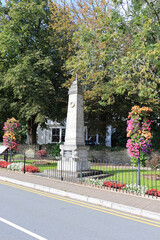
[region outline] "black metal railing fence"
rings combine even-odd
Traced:
[[[11,152],[8,159],[8,163],[7,169],[14,171],[23,171],[24,173],[29,172],[33,174],[42,176],[75,183],[79,183],[84,185],[102,188],[110,190],[139,195],[151,197],[155,197],[160,200],[160,165],[152,167],[140,167],[140,176],[138,173],[138,167],[127,164],[123,164],[118,162],[112,161],[99,160],[89,161],[90,165],[88,169],[84,169],[84,161],[72,161],[68,160],[67,164],[65,163],[62,167],[63,161],[60,159],[56,159],[49,155],[45,157],[31,156],[33,157],[26,157],[23,153],[15,154]],[[0,167],[5,161],[2,156],[0,159]]]

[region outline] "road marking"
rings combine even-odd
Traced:
[[[13,223],[5,219],[0,217],[0,221],[13,227],[14,228],[15,228],[33,237],[40,240],[47,240],[47,239],[40,236],[28,230]]]
[[[155,221],[136,216],[129,214],[128,214],[114,210],[99,206],[83,202],[76,200],[70,199],[66,197],[58,196],[54,194],[50,193],[47,193],[40,190],[32,189],[34,188],[24,187],[13,183],[5,182],[0,180],[0,183],[4,185],[5,185],[19,189],[33,193],[43,196],[58,200],[69,203],[73,204],[87,208],[105,213],[117,216],[134,221],[140,222],[146,224],[156,227],[159,227],[160,229],[160,222]]]

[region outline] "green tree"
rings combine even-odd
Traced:
[[[71,82],[78,72],[79,78],[84,86],[85,92],[85,100],[86,110],[91,113],[93,119],[97,119],[97,115],[103,115],[104,122],[103,129],[107,121],[114,125],[118,123],[124,123],[130,108],[134,105],[150,105],[157,114],[159,111],[159,85],[160,81],[159,76],[159,48],[159,18],[157,8],[159,5],[158,1],[154,1],[155,6],[151,6],[151,1],[127,1],[128,5],[122,1],[118,1],[108,2],[104,0],[98,1],[91,0],[81,1],[76,0],[74,6],[75,15],[77,16],[76,21],[78,26],[73,38],[73,43],[76,50],[75,54],[68,59],[67,64],[68,69],[72,74]]]
[[[127,27],[130,31],[131,40],[128,45],[126,53],[120,58],[114,60],[113,65],[113,77],[110,83],[114,89],[115,95],[119,94],[123,95],[127,93],[128,98],[132,99],[132,101],[138,100],[139,104],[143,104],[151,106],[156,112],[159,111],[159,87],[160,82],[159,59],[159,53],[160,45],[159,36],[160,28],[159,15],[156,9],[158,5],[153,6],[153,1],[130,1],[129,8],[125,10],[125,12]],[[155,3],[159,4],[158,1],[154,1],[154,5]],[[110,95],[108,93],[106,100]],[[122,0],[120,6],[118,7],[122,6]]]
[[[119,94],[115,100],[114,98],[115,90],[113,86],[109,85],[112,78],[112,64],[114,60],[121,57],[126,52],[126,47],[121,48],[123,42],[125,46],[130,40],[129,32],[127,32],[126,24],[124,18],[117,12],[112,12],[112,5],[103,0],[99,1],[88,0],[86,1],[74,1],[74,5],[73,12],[75,12],[75,21],[77,25],[77,31],[74,32],[72,43],[76,53],[70,57],[67,62],[67,68],[72,74],[71,82],[75,77],[76,73],[78,73],[78,77],[84,87],[85,107],[87,120],[90,130],[95,131],[95,127],[99,134],[103,132],[103,138],[104,136],[106,126],[111,124],[116,127],[120,127],[120,123],[124,126],[122,119],[127,118],[127,113],[131,106],[131,100],[123,97]],[[109,93],[113,97],[108,97]],[[107,96],[107,101],[104,100]],[[123,33],[126,32],[126,35]]]
[[[27,121],[27,129],[30,139],[30,144],[36,144],[36,131],[38,125],[44,126],[47,117],[54,118],[62,118],[66,100],[65,101],[66,91],[61,86],[64,80],[64,79],[61,67],[61,59],[58,52],[51,43],[49,39],[52,33],[51,29],[49,26],[50,11],[48,7],[47,1],[41,0],[23,0],[19,1],[8,1],[5,8],[1,9],[0,40],[1,70],[1,77],[3,84],[3,91],[11,91],[12,100],[9,101],[11,109],[18,119]]]
[[[72,40],[73,34],[76,30],[77,26],[74,20],[74,16],[72,13],[72,9],[69,5],[66,0],[59,0],[58,2],[54,1],[49,1],[49,7],[51,12],[50,19],[50,26],[52,30],[52,35],[50,39],[55,48],[59,53],[61,59],[62,65],[62,69],[65,71],[64,74],[67,75],[66,68],[66,61],[68,57],[72,56],[74,52],[74,48],[72,44]]]

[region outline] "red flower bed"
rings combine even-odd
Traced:
[[[30,165],[26,165],[25,167],[25,171],[28,172],[35,173],[40,172],[40,169],[37,167]],[[24,168],[22,168],[22,171],[24,171]]]
[[[0,161],[0,167],[3,168],[7,168],[8,165],[12,163],[10,163],[5,161]]]
[[[104,181],[103,184],[103,186],[111,188],[114,188],[122,190],[126,185],[125,183],[123,184],[115,183],[117,182]]]
[[[149,191],[149,189],[144,193],[148,195],[156,196],[160,197],[160,191],[157,190],[159,189],[150,189]]]

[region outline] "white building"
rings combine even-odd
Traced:
[[[57,143],[64,142],[65,138],[65,122],[62,124],[52,120],[48,119],[47,122],[47,128],[45,129],[41,129],[39,126],[37,129],[37,138],[38,136],[37,143],[40,145],[42,145],[50,143]],[[107,129],[106,134],[106,146],[111,147],[111,140],[112,128],[110,125]],[[88,133],[88,129],[86,125],[84,128],[85,140],[88,141],[90,140],[90,137]],[[95,136],[95,142],[98,146],[99,142],[99,137],[97,133]]]
[[[39,126],[37,129],[37,137],[38,135],[37,143],[40,145],[51,143],[57,143],[64,142],[65,134],[65,126],[64,126],[57,122],[49,119],[47,121],[47,128],[45,129],[41,129]]]

